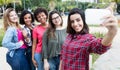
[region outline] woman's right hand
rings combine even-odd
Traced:
[[[49,70],[49,66],[50,68],[48,61],[44,61],[44,70]]]
[[[38,65],[35,59],[33,58],[32,57],[32,61],[35,67],[36,67],[37,69]]]
[[[27,31],[26,30],[22,30],[22,35],[23,33],[24,38],[27,38]]]
[[[21,47],[24,43],[21,39],[19,42],[21,45]]]

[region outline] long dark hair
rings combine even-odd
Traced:
[[[74,14],[79,14],[81,17],[83,21],[84,27],[83,25],[83,29],[78,33],[80,34],[84,34],[89,33],[89,29],[88,26],[85,21],[85,15],[83,10],[77,8],[73,8],[69,13],[68,18],[67,29],[67,33],[72,34],[73,35],[77,33],[75,31],[71,26],[70,16]]]
[[[61,27],[63,25],[63,21],[62,17],[58,11],[54,10],[55,11],[51,11],[49,14],[49,27],[47,31],[47,34],[48,38],[53,37],[55,37],[55,34],[54,34],[56,27],[53,22],[52,19],[52,15],[56,13],[57,14],[59,15],[62,21],[61,22]]]
[[[32,24],[34,22],[34,18],[32,13],[30,11],[26,10],[22,11],[22,12],[20,16],[20,21],[19,19],[20,23],[20,24],[24,25],[25,24],[24,17],[26,14],[30,14],[32,19],[32,23],[31,21]]]

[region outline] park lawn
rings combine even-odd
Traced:
[[[4,31],[3,28],[0,28],[0,46],[1,48],[2,44],[1,45],[2,41],[4,35]]]
[[[103,38],[104,36],[104,34],[99,32],[94,32],[96,33],[91,33],[97,37],[95,38]],[[92,56],[92,63],[94,63],[100,55],[98,54],[91,53],[93,54],[91,54]]]

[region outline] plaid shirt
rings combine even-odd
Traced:
[[[89,70],[89,55],[90,53],[94,53],[101,54],[107,51],[109,48],[108,46],[103,46],[101,43],[102,38],[101,40],[101,38],[97,39],[92,35],[90,34],[86,34],[82,35],[76,35],[73,37],[70,35],[68,35],[62,47],[61,55],[62,65],[61,67],[63,68],[60,70]]]
[[[23,29],[27,31],[27,37],[31,40],[28,42],[25,40],[26,45],[31,47],[32,45],[32,37],[31,33],[32,35],[32,30],[31,30],[26,26],[24,25]],[[31,24],[34,29],[35,25],[32,23],[33,24]]]

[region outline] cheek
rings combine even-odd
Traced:
[[[13,17],[9,17],[9,20],[13,20]]]
[[[44,16],[45,22],[47,20],[47,16]]]

